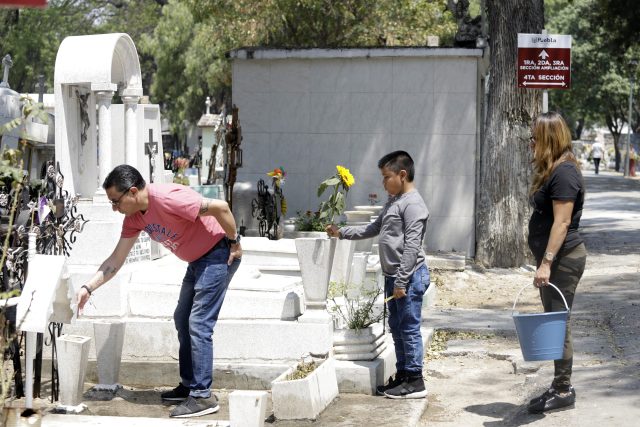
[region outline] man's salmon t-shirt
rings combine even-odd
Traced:
[[[159,242],[184,261],[191,262],[196,260],[205,254],[225,236],[225,232],[213,216],[198,216],[202,201],[202,196],[191,188],[176,184],[147,184],[148,194],[148,206],[145,213],[139,212],[125,217],[122,228],[121,237],[126,238],[136,237],[141,230],[148,233],[152,240]]]

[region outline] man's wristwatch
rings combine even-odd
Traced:
[[[234,239],[228,239],[228,242],[231,244],[235,244],[239,243],[241,239],[241,235],[239,234],[238,233]]]
[[[544,257],[544,259],[550,262],[553,262],[555,260],[555,256],[553,252],[545,252]]]

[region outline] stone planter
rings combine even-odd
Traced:
[[[338,387],[334,360],[330,358],[323,362],[305,378],[296,380],[286,380],[287,375],[295,371],[295,366],[289,369],[273,381],[271,385],[273,409],[275,417],[282,420],[293,419],[315,419],[338,395]]]
[[[296,230],[290,231],[284,230],[284,238],[289,238],[293,239],[302,238],[328,238],[327,232],[321,231],[298,231]]]
[[[365,361],[375,359],[386,347],[384,332],[383,328],[381,324],[375,324],[363,329],[356,330],[350,329],[334,330],[334,350],[336,360]]]
[[[375,216],[379,215],[383,208],[383,206],[381,205],[363,205],[359,206],[354,206],[354,210],[359,211],[369,211],[373,212],[374,217]]]
[[[304,314],[300,316],[299,321],[314,322],[321,322],[330,321],[331,317],[326,311],[328,288],[332,265],[334,257],[336,245],[336,238],[325,238],[321,239],[307,238],[297,238],[295,242],[305,297],[305,303],[306,309]]]
[[[369,223],[371,220],[371,216],[374,215],[374,212],[370,210],[365,211],[363,210],[355,210],[351,211],[344,211],[347,220],[347,224],[365,223]]]

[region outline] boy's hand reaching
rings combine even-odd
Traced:
[[[395,287],[393,293],[394,299],[400,299],[405,297],[406,295],[406,289],[403,287]]]
[[[333,224],[332,224],[325,226],[325,230],[329,236],[330,237],[339,237],[339,230],[337,226]]]

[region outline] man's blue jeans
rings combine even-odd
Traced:
[[[209,398],[211,393],[213,362],[213,349],[212,334],[220,312],[229,283],[240,264],[240,260],[234,260],[231,266],[226,265],[231,251],[228,244],[225,238],[209,252],[197,260],[189,263],[183,281],[177,306],[174,315],[175,326],[178,332],[179,348],[179,366],[182,385],[191,388],[191,396]]]
[[[399,299],[393,299],[388,302],[389,316],[388,322],[394,342],[396,358],[396,367],[398,371],[402,370],[412,373],[417,374],[422,372],[424,351],[420,327],[423,296],[430,283],[430,276],[427,266],[423,265],[414,272],[407,288],[406,297]],[[385,276],[385,297],[393,295],[395,277]]]

